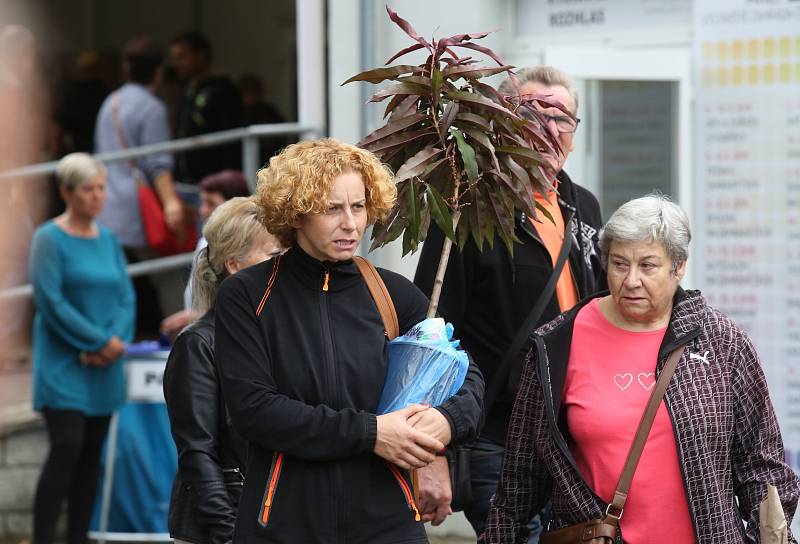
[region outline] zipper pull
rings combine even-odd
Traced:
[[[324,279],[324,283],[322,289],[323,292],[328,292],[329,288],[329,271],[327,270],[326,269]]]

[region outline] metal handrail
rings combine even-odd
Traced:
[[[176,152],[214,146],[235,141],[261,137],[294,134],[317,134],[319,130],[296,123],[278,123],[276,124],[262,124],[227,130],[180,139],[170,140],[154,144],[108,152],[94,155],[97,160],[107,163],[137,158],[157,153]],[[24,177],[54,173],[57,169],[58,161],[51,161],[16,168],[0,172],[0,181],[4,181]]]
[[[262,124],[216,132],[187,138],[166,141],[158,143],[93,155],[95,158],[107,163],[131,159],[158,153],[183,151],[220,145],[230,142],[242,140],[243,170],[250,189],[254,189],[255,174],[258,167],[259,137],[297,134],[301,138],[314,137],[320,134],[319,129],[296,123],[277,123],[275,124]],[[192,262],[193,253],[184,253],[178,255],[148,260],[128,265],[126,269],[130,277],[150,274],[186,266]],[[58,160],[15,168],[0,172],[0,183],[25,177],[54,173],[58,166]],[[32,296],[33,290],[32,285],[28,284],[0,290],[0,302]]]
[[[188,265],[192,263],[194,252],[188,252],[175,255],[147,260],[127,265],[126,270],[130,277],[134,277],[156,273]],[[32,296],[33,292],[33,288],[31,284],[27,284],[21,286],[0,290],[0,302],[20,298],[26,298]]]

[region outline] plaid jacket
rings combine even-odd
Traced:
[[[657,372],[662,368],[669,353],[681,344],[687,346],[664,398],[675,432],[678,454],[696,537],[699,544],[759,542],[759,505],[766,492],[767,482],[776,485],[789,523],[794,515],[800,490],[795,472],[786,464],[780,431],[768,393],[767,384],[752,342],[726,316],[707,306],[699,292],[679,289],[676,294],[670,323],[660,350]],[[486,530],[479,541],[485,543],[521,543],[527,540],[526,524],[550,499],[556,528],[603,516],[608,504],[594,494],[581,475],[567,445],[566,417],[560,407],[575,315],[584,303],[540,328],[532,336],[533,347],[527,355],[509,430],[501,478],[492,502]],[[652,531],[669,531],[669,519],[661,526]],[[613,417],[613,407],[609,406],[609,417]]]

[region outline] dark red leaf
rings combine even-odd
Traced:
[[[503,153],[511,155],[517,160],[520,160],[540,166],[548,164],[546,158],[541,154],[530,149],[530,148],[519,146],[497,146],[495,149],[497,153]]]
[[[401,118],[406,117],[417,111],[417,104],[420,99],[419,96],[413,95],[406,96],[402,95],[399,95],[395,97],[401,99],[391,112],[389,122],[393,122]]]
[[[465,102],[475,106],[486,108],[512,117],[516,117],[516,115],[505,107],[490,100],[478,94],[464,91],[458,91],[456,92],[448,92],[444,94],[448,99],[456,101]]]
[[[467,43],[453,44],[453,47],[462,47],[477,51],[483,53],[491,58],[501,66],[504,66],[505,64],[499,57],[499,56],[490,49],[470,42],[465,42]]]
[[[377,93],[370,98],[369,102],[379,102],[390,96],[401,95],[411,95],[424,96],[430,94],[430,88],[425,86],[414,83],[397,83]]]
[[[454,79],[460,78],[475,79],[491,76],[499,73],[506,72],[514,67],[509,65],[494,68],[478,67],[470,65],[464,66],[452,66],[445,68],[442,72],[444,76],[448,76]]]
[[[363,147],[383,138],[396,133],[414,125],[423,120],[427,119],[427,115],[423,113],[414,113],[391,122],[370,134],[360,141],[357,145]]]
[[[475,80],[471,80],[470,84],[475,91],[495,102],[502,105],[511,111],[514,111],[508,108],[508,103],[503,99],[503,95],[500,93],[493,87],[480,81]]]
[[[485,37],[491,33],[489,32],[478,32],[480,33],[459,34],[451,36],[447,38],[443,38],[440,42],[444,42],[448,46],[459,44],[465,41],[473,39],[481,39]]]
[[[426,76],[421,76],[413,75],[399,78],[396,81],[399,83],[409,83],[422,85],[428,87],[429,93],[433,84],[432,79]]]
[[[381,139],[375,142],[362,146],[366,149],[374,153],[388,149],[396,146],[405,144],[416,139],[435,134],[431,129],[421,130],[401,133]]]
[[[419,35],[409,22],[401,17],[387,5],[386,9],[391,20],[397,24],[403,31],[420,44],[428,48],[429,50],[432,49],[431,45]]]
[[[388,79],[393,79],[400,75],[408,73],[421,72],[422,70],[419,66],[407,65],[399,65],[390,67],[374,69],[363,72],[352,77],[345,81],[341,85],[356,81],[364,81],[376,84]]]
[[[466,112],[462,113],[458,113],[455,118],[460,121],[474,125],[480,128],[485,131],[489,132],[492,130],[489,121],[483,117],[473,113]]]
[[[452,124],[457,115],[459,108],[458,102],[452,101],[447,104],[440,123],[439,130],[441,139],[445,140]]]
[[[437,155],[441,154],[443,150],[432,145],[428,145],[406,161],[397,171],[394,182],[398,182],[418,176],[436,159]]]
[[[511,173],[514,181],[510,187],[519,201],[522,205],[521,210],[531,215],[535,214],[535,199],[530,177],[527,171],[518,164],[508,155],[502,155],[499,159],[501,163],[505,165]]]
[[[386,61],[385,64],[389,64],[400,57],[417,50],[421,49],[426,46],[421,44],[417,43],[402,50],[398,52]]]

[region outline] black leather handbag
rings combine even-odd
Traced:
[[[447,449],[446,454],[450,475],[452,493],[451,508],[454,511],[462,511],[471,507],[473,499],[470,469],[470,456],[468,448],[459,446]]]

